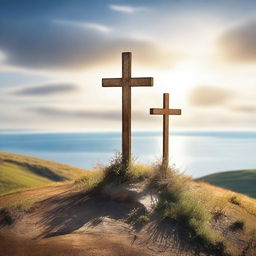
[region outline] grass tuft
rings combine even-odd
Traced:
[[[138,165],[134,164],[135,160],[132,161],[129,169],[123,171],[122,158],[122,153],[116,152],[114,156],[111,160],[108,166],[104,166],[100,165],[98,167],[94,172],[90,173],[83,177],[77,180],[76,183],[78,185],[79,189],[85,192],[100,191],[106,184],[119,184],[127,182],[136,182],[141,181],[145,179],[149,179],[154,173],[154,168],[148,166],[142,165]]]
[[[88,193],[96,190],[103,181],[104,177],[104,175],[102,171],[100,170],[98,171],[93,172],[95,173],[91,173],[86,176],[83,177],[79,179],[75,182],[79,189],[80,190],[83,192]]]
[[[144,224],[148,223],[150,220],[150,218],[146,215],[143,215],[139,216],[139,217],[137,221],[137,223]]]
[[[188,238],[196,244],[200,244],[205,249],[209,249],[209,248],[220,251],[224,250],[225,246],[221,236],[211,228],[212,215],[207,206],[201,201],[199,193],[191,187],[192,183],[190,178],[183,175],[174,168],[167,168],[166,170],[162,170],[160,165],[156,167],[156,175],[154,178],[154,183],[157,188],[158,185],[159,195],[159,201],[156,208],[163,216],[173,220],[184,228],[188,230]]]
[[[33,200],[23,199],[25,200],[21,200],[15,201],[8,205],[2,208],[0,208],[0,226],[10,225],[14,223],[17,218],[21,215],[25,213],[31,213],[36,207],[35,203]]]
[[[233,204],[240,206],[241,204],[241,200],[235,195],[234,195],[229,198],[229,202],[231,202]]]

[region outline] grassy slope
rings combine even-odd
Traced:
[[[156,178],[152,167],[148,170],[139,166],[135,168],[129,176],[129,182],[134,185],[138,182],[139,187],[143,187],[143,182],[146,183],[150,180],[153,187],[147,187],[143,194],[148,192],[151,197],[151,192],[156,193],[156,187],[161,200],[164,204],[158,204],[158,214],[160,214],[160,220],[170,220],[166,227],[170,227],[172,232],[180,226],[187,232],[182,234],[182,241],[188,243],[192,237],[202,237],[215,241],[223,241],[227,254],[214,253],[208,255],[223,255],[236,256],[240,255],[255,256],[256,244],[256,200],[249,197],[204,183],[199,181],[195,182],[188,178],[174,173],[161,181]],[[85,218],[86,212],[90,215],[93,211],[86,203],[86,201],[80,201],[81,197],[84,198],[85,193],[93,189],[94,185],[101,182],[103,177],[101,173],[94,172],[92,173],[88,172],[87,178],[81,179],[81,189],[80,193],[75,187],[75,194],[69,187],[65,189],[66,193],[61,192],[61,186],[56,193],[56,188],[52,186],[18,193],[0,197],[0,208],[14,208],[14,212],[21,209],[30,209],[36,202],[38,207],[32,211],[38,211],[39,215],[42,216],[41,209],[48,209],[52,207],[51,200],[47,200],[50,204],[49,207],[39,208],[42,201],[42,197],[49,198],[54,198],[53,203],[59,213],[56,217],[54,212],[50,219],[57,218],[61,222],[56,222],[61,228],[63,223],[66,228],[66,220],[73,224],[75,228],[80,227],[82,221],[85,224],[96,217],[103,217],[111,218],[107,207],[102,207],[102,202],[95,215]],[[116,189],[117,197],[113,192],[107,196],[114,196],[109,201],[122,204],[123,208],[125,191]],[[233,224],[237,222],[243,222],[243,227],[236,230],[232,229]],[[104,198],[105,203],[107,191],[100,186]],[[151,213],[154,217],[153,211],[148,213],[149,223],[146,225],[151,225]],[[125,221],[130,212],[124,212],[123,220]],[[251,253],[245,254],[241,254],[248,247]],[[201,247],[197,247],[203,255],[207,255]],[[167,236],[168,243],[173,243],[172,238]],[[142,233],[138,233],[138,237],[145,235],[142,228]],[[158,230],[166,236],[166,228],[162,231]],[[117,165],[114,161],[114,171],[116,171]],[[61,208],[61,202],[65,202],[64,208]],[[198,235],[191,235],[191,229]],[[76,204],[76,195],[80,202]],[[70,214],[70,209],[77,214]],[[57,199],[60,193],[59,204]],[[68,244],[73,244],[71,239]],[[150,193],[147,189],[153,189]],[[231,199],[236,197],[236,201]],[[93,208],[93,203],[89,205]],[[84,211],[85,207],[89,211]],[[189,234],[186,238],[184,234]],[[249,248],[247,244],[252,244]],[[161,214],[166,217],[163,219]],[[118,191],[121,191],[121,197]],[[77,216],[83,216],[78,219]],[[65,198],[69,200],[62,200]]]
[[[234,171],[217,173],[205,176],[198,179],[198,180],[207,182],[208,183],[221,187],[235,191],[241,193],[246,194],[252,197],[256,197],[256,170],[243,170],[241,171]]]
[[[60,181],[71,180],[79,178],[89,172],[78,168],[63,164],[53,162],[32,157],[15,154],[10,153],[0,152],[0,195],[19,190],[25,188],[43,186],[49,184],[53,182]]]

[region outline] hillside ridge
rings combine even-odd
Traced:
[[[4,152],[0,152],[0,195],[26,188],[43,186],[50,184],[54,182],[59,182],[73,180],[77,179],[81,177],[90,172],[90,171],[64,164],[42,159],[34,157],[11,153]]]
[[[195,180],[202,181],[227,189],[250,196],[256,198],[256,169],[249,169],[247,170],[238,170],[223,172],[219,172],[204,176],[197,179]]]

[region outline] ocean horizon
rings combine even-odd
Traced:
[[[170,150],[170,163],[182,172],[195,178],[217,172],[256,168],[256,160],[255,156],[256,148],[256,131],[175,131],[170,134],[169,144]],[[93,169],[99,163],[107,165],[116,152],[121,150],[121,132],[49,132],[6,130],[0,130],[0,151],[10,152],[32,156],[63,163],[86,169]],[[132,132],[132,150],[133,156],[138,164],[153,164],[161,159],[162,151],[162,132],[141,132]]]

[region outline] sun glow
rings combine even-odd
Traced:
[[[174,103],[185,104],[185,97],[188,90],[194,86],[199,85],[202,79],[202,74],[204,74],[204,70],[200,62],[193,60],[188,61],[184,62],[171,69],[167,72],[160,72],[156,74],[155,82],[155,86],[159,86],[158,87],[160,91],[170,93],[171,95],[175,94],[175,97],[173,99]]]

